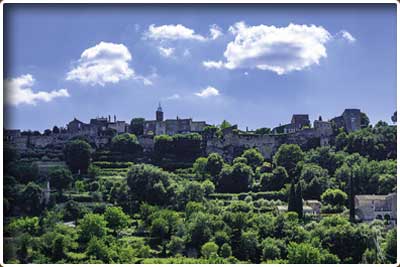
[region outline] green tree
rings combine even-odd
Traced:
[[[296,211],[300,219],[303,217],[303,199],[301,183],[297,183],[296,188],[295,194],[296,202],[295,200],[296,206]]]
[[[386,242],[384,248],[385,256],[387,264],[388,263],[396,263],[397,261],[397,239],[396,228],[392,228],[394,229],[389,230],[386,236]]]
[[[128,227],[131,221],[129,215],[125,214],[122,209],[121,207],[107,207],[104,213],[104,219],[106,220],[107,224],[108,227],[116,232]]]
[[[37,184],[33,182],[29,182],[26,186],[24,186],[22,191],[20,195],[20,204],[23,209],[30,214],[32,214],[36,215],[40,213],[42,209],[42,188]]]
[[[224,163],[224,161],[220,154],[216,153],[212,153],[208,155],[207,159],[206,170],[211,176],[214,180],[215,182],[216,180],[216,179],[220,173],[223,167]]]
[[[200,157],[196,159],[196,160],[193,164],[193,170],[196,175],[196,178],[200,180],[204,180],[208,177],[206,169],[207,163],[207,158],[203,157]]]
[[[244,192],[248,191],[249,187],[252,183],[252,181],[254,174],[252,170],[248,165],[241,163],[235,163],[232,167],[228,166],[223,168],[221,172],[220,177],[218,184],[218,190],[221,192],[235,193]]]
[[[223,120],[220,126],[219,126],[221,130],[228,128],[232,126],[231,123],[227,122],[229,121]]]
[[[328,171],[313,163],[307,163],[301,166],[300,181],[304,182],[303,194],[306,199],[320,199],[321,194],[329,187],[330,183],[329,178]]]
[[[151,236],[155,238],[160,241],[161,241],[167,237],[169,230],[168,223],[165,219],[161,218],[156,218],[154,221],[153,219],[150,229]]]
[[[257,236],[257,233],[253,231],[247,231],[242,233],[240,240],[240,253],[236,255],[239,260],[249,260],[254,263],[258,263],[260,259],[260,247]]]
[[[89,256],[93,256],[96,259],[100,260],[105,263],[110,263],[111,258],[110,257],[110,253],[109,249],[105,243],[102,239],[97,237],[98,236],[93,236],[88,243],[86,250],[86,254]]]
[[[288,211],[296,211],[296,196],[295,187],[295,183],[292,181],[290,188],[288,199]]]
[[[263,155],[262,155],[258,149],[254,148],[250,149],[249,149],[243,152],[242,157],[246,158],[247,160],[247,164],[253,168],[253,170],[254,170],[263,163],[264,159]]]
[[[288,258],[289,264],[316,264],[321,263],[321,256],[318,248],[316,248],[307,243],[303,243],[297,244],[299,243],[290,242],[288,246]]]
[[[59,234],[58,234],[54,240],[52,246],[52,259],[56,261],[58,261],[64,259],[66,256],[65,240],[65,238],[63,235]]]
[[[87,170],[89,166],[91,158],[91,148],[89,144],[85,141],[81,140],[77,139],[79,140],[74,140],[67,143],[64,151],[66,163],[72,172],[75,173],[79,172],[86,173]]]
[[[347,194],[341,190],[339,189],[327,189],[321,196],[322,203],[327,206],[330,205],[330,208],[335,212],[339,212],[343,211],[347,201]]]
[[[361,113],[361,121],[360,123],[362,128],[368,127],[370,123],[369,117],[368,117],[366,113],[362,112]]]
[[[284,244],[279,244],[279,241],[273,238],[269,237],[265,239],[264,239],[261,244],[262,250],[262,257],[264,261],[269,260],[279,259],[281,256],[281,252],[279,246]]]
[[[173,193],[172,183],[174,179],[174,175],[159,168],[151,165],[145,164],[136,164],[131,167],[128,172],[127,177],[127,183],[130,189],[130,195],[134,198],[139,201],[145,201],[151,204],[155,204],[162,205],[168,204]]]
[[[93,238],[94,237],[96,237],[101,238],[105,236],[107,232],[107,221],[105,220],[103,215],[88,213],[82,219],[78,221],[79,232],[80,234],[80,238],[83,242],[87,242]]]
[[[185,247],[185,241],[183,238],[176,236],[172,236],[170,240],[167,245],[167,249],[171,255],[175,256],[175,255],[179,254],[183,254]]]
[[[219,249],[218,245],[213,242],[206,242],[201,248],[201,253],[203,256],[204,257],[208,259],[209,258],[213,256],[217,256],[218,250]]]
[[[213,182],[207,179],[207,180],[204,181],[201,185],[203,189],[204,193],[206,197],[213,193],[214,193],[215,189],[215,186]]]
[[[55,188],[56,188],[59,193],[60,197],[61,196],[64,189],[68,189],[72,182],[73,182],[73,178],[71,173],[68,169],[61,167],[58,167],[51,169],[49,173],[50,181],[50,185]]]
[[[144,123],[145,119],[143,118],[133,118],[130,123],[130,133],[135,134],[133,135],[139,136],[143,135],[144,131]]]
[[[283,188],[285,184],[289,182],[289,178],[287,173],[286,171],[283,167],[279,166],[278,167],[274,169],[272,173],[262,173],[260,179],[261,177],[261,189],[264,191],[277,191]]]
[[[187,227],[187,237],[190,245],[198,249],[211,238],[212,234],[212,221],[211,216],[202,212],[196,212],[191,215],[188,222]]]
[[[111,145],[113,150],[118,152],[130,154],[134,154],[141,151],[141,146],[140,146],[136,136],[137,135],[126,133],[122,134],[120,134],[112,138]]]
[[[304,154],[300,147],[298,145],[292,144],[284,144],[282,145],[281,145],[276,153],[273,158],[273,161],[277,166],[281,166],[285,168],[289,175],[292,179],[295,174],[296,164],[304,159]]]
[[[232,253],[232,251],[231,246],[227,243],[225,243],[221,246],[220,251],[220,256],[224,258],[228,258],[231,257]]]

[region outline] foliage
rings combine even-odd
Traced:
[[[105,236],[107,232],[107,221],[105,220],[103,215],[88,213],[82,219],[78,221],[78,223],[80,238],[83,242],[87,242],[89,241],[94,237],[101,238]]]
[[[254,171],[255,169],[255,168],[259,166],[263,163],[264,159],[264,158],[258,149],[252,148],[254,149],[249,149],[244,151],[242,155],[242,157],[246,158],[247,162],[246,163],[253,168]]]
[[[218,192],[227,192],[234,193],[243,192],[247,192],[252,181],[254,174],[252,170],[248,165],[241,163],[237,163],[232,166],[227,165],[222,169],[218,183]]]
[[[386,242],[384,248],[385,256],[387,260],[387,262],[394,263],[396,263],[397,257],[397,241],[396,228],[392,228],[394,229],[389,230],[386,237]]]
[[[208,242],[201,246],[201,252],[202,256],[208,259],[213,256],[217,256],[218,250],[219,249],[218,245],[213,242]]]
[[[291,178],[292,177],[296,174],[295,173],[296,166],[298,162],[304,160],[304,154],[300,147],[298,145],[290,144],[284,144],[282,145],[281,145],[276,153],[273,158],[273,161],[277,166],[281,166],[285,168]]]
[[[71,173],[68,169],[61,167],[56,167],[51,170],[49,174],[50,180],[50,185],[57,189],[61,196],[62,190],[67,189],[68,189],[70,185],[73,181],[73,178]]]
[[[115,231],[119,231],[129,226],[131,220],[129,216],[130,215],[125,214],[122,209],[121,207],[107,207],[104,213],[104,218],[106,221],[109,228]]]
[[[112,149],[117,152],[125,153],[130,154],[134,154],[141,151],[141,146],[140,146],[138,141],[136,135],[127,133],[117,135],[112,139],[111,143]]]
[[[260,178],[261,180],[261,190],[266,191],[277,191],[283,188],[285,184],[289,182],[289,178],[287,173],[286,171],[283,167],[279,166],[278,167],[274,169],[272,173],[263,173]]]
[[[332,211],[335,212],[339,212],[343,211],[347,201],[347,194],[341,190],[339,189],[328,189],[321,195],[321,199],[324,206],[328,206],[329,204],[329,209],[327,210],[325,209],[326,212]]]
[[[219,126],[221,130],[223,130],[232,126],[231,123],[227,122],[229,121],[223,120],[221,124]]]
[[[216,153],[211,153],[207,158],[207,163],[205,169],[211,176],[212,177],[215,182],[216,180],[216,179],[220,173],[223,167],[224,163],[224,161],[220,154]]]
[[[64,151],[65,157],[66,162],[72,172],[75,173],[79,171],[85,174],[90,164],[91,156],[91,148],[89,144],[85,141],[81,140],[77,139],[79,140],[74,140],[67,143]]]
[[[143,118],[133,118],[130,123],[130,129],[129,127],[130,133],[131,133],[137,136],[139,136],[143,135],[144,131],[144,123],[145,119]]]
[[[170,202],[173,195],[173,180],[175,179],[174,175],[159,168],[151,165],[143,164],[136,164],[131,167],[128,172],[127,177],[127,183],[129,187],[131,197],[139,201],[145,201],[151,204],[156,204],[161,205],[166,204]]]

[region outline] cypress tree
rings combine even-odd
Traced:
[[[295,200],[296,206],[296,212],[298,213],[299,219],[302,219],[303,215],[303,201],[302,190],[300,182],[298,182],[296,187],[295,194],[296,202]]]
[[[292,181],[289,194],[288,203],[288,211],[296,211],[296,201],[295,190],[295,186],[294,181]]]
[[[355,209],[354,196],[355,198],[354,185],[353,177],[351,174],[349,178],[350,195],[349,200],[350,201],[349,206],[350,212],[349,210],[350,217],[351,218],[349,218],[351,222],[355,222]]]

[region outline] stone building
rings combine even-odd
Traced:
[[[386,195],[355,195],[355,206],[356,214],[359,219],[363,221],[368,222],[372,221],[376,219],[386,220],[394,225],[397,223],[397,193],[393,193]]]
[[[75,133],[89,129],[89,125],[75,118],[73,120],[67,124],[67,131],[71,133]]]
[[[284,134],[293,133],[297,131],[301,130],[304,128],[309,128],[310,126],[309,114],[293,114],[291,121],[291,123],[283,125],[281,125],[273,129],[272,132],[274,134]]]
[[[5,141],[12,141],[21,136],[21,131],[17,129],[6,129],[4,130],[3,139]]]
[[[337,128],[344,128],[346,132],[352,132],[361,129],[361,111],[358,109],[345,109],[341,116],[334,118],[330,121],[335,123]]]
[[[194,121],[190,118],[186,119],[182,119],[178,117],[175,119],[168,119],[164,120],[164,113],[160,104],[156,111],[156,120],[146,120],[144,123],[144,135],[160,135],[164,134],[171,135],[179,134],[183,133],[202,132],[206,125],[206,121]]]
[[[93,136],[99,135],[108,129],[113,129],[119,134],[127,132],[127,123],[124,121],[117,121],[115,114],[114,117],[114,122],[111,121],[111,117],[110,115],[107,117],[99,117],[91,119],[89,124],[83,122],[75,118],[67,124],[67,129],[68,133],[74,134],[79,133],[85,134]]]

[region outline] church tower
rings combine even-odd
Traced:
[[[163,121],[163,113],[162,108],[160,102],[156,112],[156,121]]]

